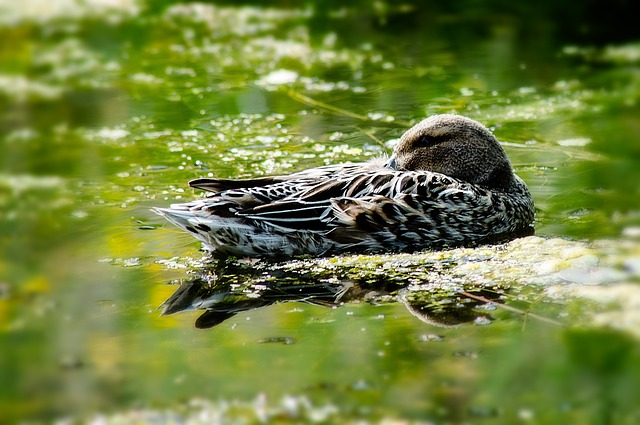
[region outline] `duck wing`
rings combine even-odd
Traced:
[[[282,201],[288,201],[304,197],[304,201],[312,201],[315,195],[318,199],[341,196],[341,188],[348,184],[349,176],[358,175],[360,170],[368,168],[366,164],[338,164],[310,169],[289,175],[244,179],[203,178],[190,181],[189,186],[210,192],[205,198],[185,204],[177,204],[173,206],[182,209],[191,209],[196,208],[210,214],[228,217],[240,212]]]
[[[303,231],[320,232],[343,249],[356,248],[366,250],[373,250],[394,248],[401,249],[459,243],[478,237],[483,237],[503,225],[502,200],[488,190],[436,173],[425,171],[400,172],[394,171],[379,171],[374,173],[365,173],[346,179],[324,182],[280,201],[236,212],[238,216],[282,232],[299,232]]]
[[[331,231],[338,227],[346,227],[355,231],[383,230],[384,226],[391,226],[425,213],[424,208],[437,208],[439,203],[438,192],[445,188],[459,192],[457,180],[442,175],[429,172],[401,172],[390,170],[379,170],[375,172],[362,172],[313,183],[305,181],[300,185],[306,187],[273,202],[251,205],[246,208],[237,210],[234,215],[256,221],[265,225],[294,230]]]

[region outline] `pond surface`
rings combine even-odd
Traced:
[[[372,9],[312,6],[288,8],[135,1],[29,1],[0,4],[0,54],[0,253],[0,411],[6,423],[103,420],[109,423],[266,423],[355,423],[362,418],[372,423],[561,423],[634,424],[640,422],[640,105],[640,43],[619,42],[598,47],[567,41],[551,30],[543,7],[536,25],[510,14],[445,12],[379,3]],[[265,262],[208,262],[196,241],[148,210],[198,196],[185,182],[201,176],[244,177],[291,172],[325,164],[365,160],[385,153],[408,126],[429,115],[447,112],[466,115],[489,126],[503,143],[518,174],[528,183],[537,207],[536,235],[503,245],[407,255],[357,256]],[[202,302],[226,308],[224,316],[203,316]],[[174,304],[178,288],[190,294]]]

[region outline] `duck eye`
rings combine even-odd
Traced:
[[[439,137],[434,136],[430,135],[420,135],[422,136],[418,137],[414,144],[415,147],[429,147],[434,145],[441,141],[441,138]]]

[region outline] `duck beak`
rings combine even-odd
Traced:
[[[389,159],[385,165],[385,168],[388,168],[393,170],[397,170],[396,158],[395,155],[392,155]]]

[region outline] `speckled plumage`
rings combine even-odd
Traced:
[[[405,251],[493,242],[533,233],[534,209],[532,199],[524,182],[514,174],[506,154],[490,131],[473,120],[458,115],[436,115],[424,120],[404,133],[390,158],[382,158],[359,164],[343,164],[314,168],[289,175],[242,180],[202,179],[191,181],[189,185],[211,192],[207,197],[154,210],[204,243],[205,249],[222,255],[277,257],[305,254],[328,255],[345,252]]]

